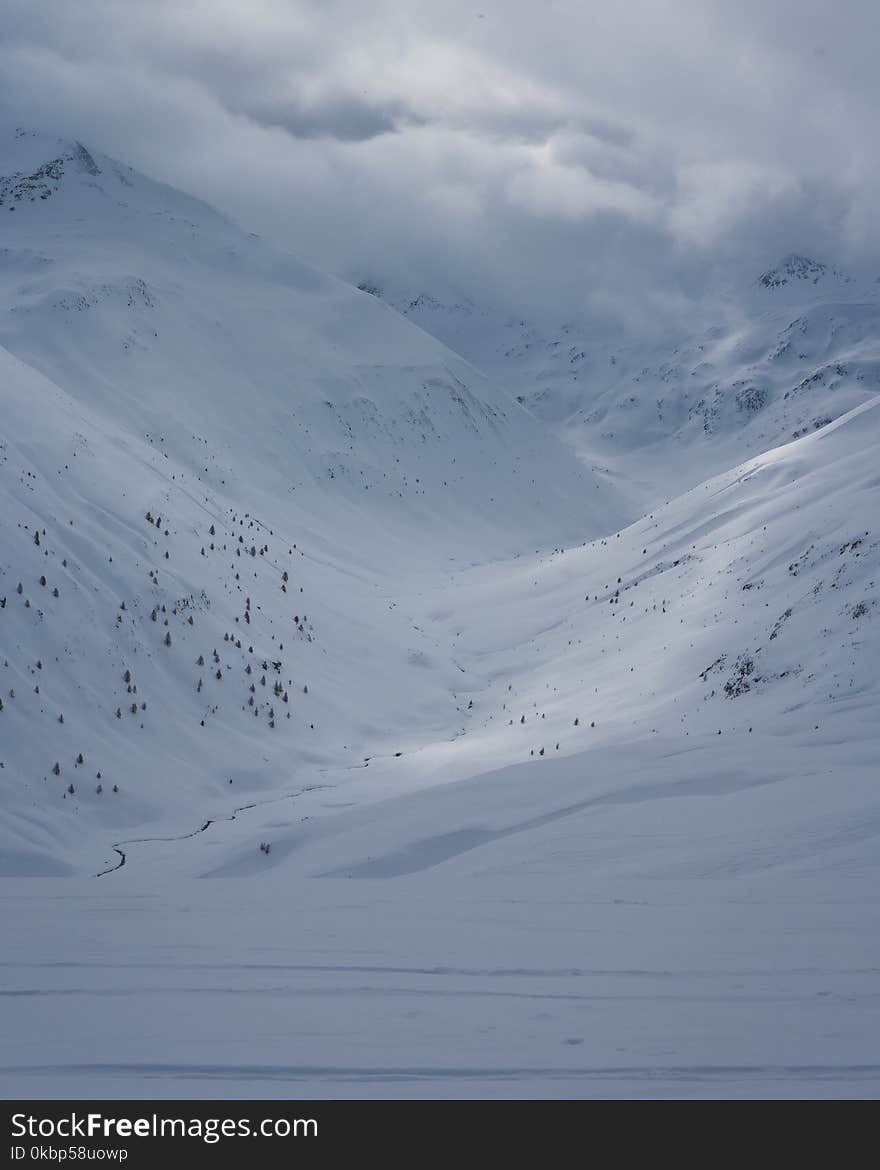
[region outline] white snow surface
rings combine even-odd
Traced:
[[[825,265],[791,256],[758,279],[702,353],[701,389],[691,388],[695,349],[683,350],[658,408],[656,355],[619,355],[611,383],[586,372],[576,394],[558,378],[541,404],[521,391],[535,371],[515,358],[488,360],[498,332],[429,336],[430,322],[307,268],[193,200],[76,144],[19,131],[0,152],[0,869],[0,1089],[7,1097],[610,1096],[874,1096],[880,1091],[878,661],[880,369],[876,294]],[[597,341],[584,357],[585,371],[610,358]]]
[[[502,377],[528,411],[549,422],[601,479],[611,482],[634,519],[659,499],[666,499],[747,458],[816,430],[880,392],[880,276],[868,271],[853,276],[818,260],[790,254],[751,280],[728,279],[691,308],[686,329],[661,341],[634,341],[630,331],[599,334],[575,314],[565,321],[537,321],[502,313],[456,290],[445,289],[436,295],[372,283],[364,285],[403,314],[487,370]]]

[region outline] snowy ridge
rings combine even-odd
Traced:
[[[727,467],[821,427],[880,392],[880,286],[875,278],[858,279],[822,262],[791,254],[750,283],[721,288],[696,309],[690,333],[658,344],[608,339],[577,318],[553,326],[502,316],[460,294],[436,298],[373,285],[374,295],[384,296],[405,315],[495,375],[533,415],[554,425],[594,474],[607,475],[634,517],[657,500],[684,490]]]

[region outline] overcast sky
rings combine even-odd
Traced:
[[[875,0],[473,0],[3,0],[0,28],[0,119],[69,136],[213,202],[244,224],[342,276],[401,280],[416,291],[456,286],[536,312],[588,304],[593,314],[624,315],[635,325],[680,311],[717,273],[756,273],[786,251],[806,251],[831,262],[880,264],[879,6]]]

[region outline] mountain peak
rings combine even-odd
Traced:
[[[66,175],[73,173],[95,178],[102,173],[92,154],[81,142],[51,136],[17,127],[3,152],[3,173],[0,177],[0,206],[12,210],[20,203],[47,200],[58,191]]]
[[[774,289],[797,283],[808,283],[816,285],[828,275],[845,282],[849,280],[844,274],[820,261],[795,253],[789,253],[774,267],[764,272],[758,279],[758,284],[767,289]]]

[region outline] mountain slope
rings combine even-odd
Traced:
[[[76,145],[21,134],[10,146],[4,163],[6,202],[0,209],[4,232],[0,343],[89,406],[149,438],[205,488],[284,500],[299,524],[328,498],[334,521],[354,529],[382,506],[382,520],[397,538],[427,521],[441,534],[455,532],[458,548],[519,547],[523,531],[539,531],[548,514],[572,531],[604,526],[606,500],[554,443],[536,431],[526,414],[471,366],[374,300],[264,245],[201,204]]]
[[[98,866],[107,860],[107,839],[128,826],[199,816],[211,799],[291,785],[302,767],[347,762],[423,728],[444,726],[455,668],[448,655],[427,654],[420,635],[395,609],[399,577],[540,542],[551,519],[554,532],[601,531],[610,500],[551,436],[537,432],[527,414],[472,367],[377,301],[267,248],[203,205],[78,145],[20,133],[8,147],[1,173],[0,361],[5,405],[0,472],[0,644],[4,709],[0,757],[6,781],[6,869],[95,865],[88,844],[100,839]]]
[[[820,432],[748,462],[676,499],[618,534],[550,555],[464,570],[408,599],[414,621],[435,646],[454,646],[460,670],[458,722],[453,735],[413,746],[402,761],[378,758],[356,773],[328,773],[331,791],[313,791],[296,803],[308,822],[260,814],[218,826],[192,845],[131,846],[130,864],[198,874],[278,873],[282,880],[312,876],[393,877],[440,868],[449,875],[539,871],[564,882],[572,864],[585,864],[594,878],[696,876],[717,872],[820,873],[842,867],[854,878],[876,870],[880,820],[874,765],[880,746],[873,714],[880,703],[875,665],[880,647],[880,537],[876,530],[876,450],[880,435],[880,396]],[[253,854],[253,835],[271,833],[274,845],[268,862]],[[675,830],[664,831],[666,808],[676,811]]]
[[[461,295],[431,296],[371,285],[372,291],[507,385],[536,418],[551,422],[596,475],[606,476],[627,503],[631,520],[652,506],[745,459],[821,427],[880,392],[880,282],[870,274],[856,278],[808,257],[789,255],[748,285],[732,281],[695,305],[687,328],[677,337],[655,341],[609,336],[577,317],[551,325],[509,316]]]

